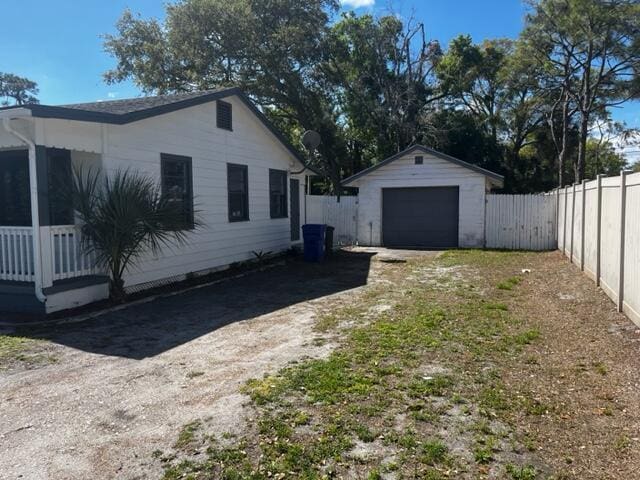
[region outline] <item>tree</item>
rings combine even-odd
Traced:
[[[322,138],[318,157],[311,158],[338,190],[341,177],[341,165],[348,156],[345,140],[340,131],[339,115],[318,66],[323,57],[330,16],[338,7],[337,0],[240,0],[232,2],[224,0],[186,0],[168,6],[163,24],[154,19],[146,20],[135,17],[126,10],[116,25],[118,34],[105,37],[105,49],[117,59],[116,67],[104,75],[108,83],[131,79],[145,91],[161,93],[216,88],[233,84],[242,87],[285,132],[292,137],[307,129],[317,130]],[[299,138],[290,138],[297,143]]]
[[[619,174],[619,172],[627,167],[627,162],[624,156],[616,151],[615,147],[608,141],[603,141],[599,139],[589,138],[587,142],[585,173],[585,177],[593,179],[599,174],[604,174],[608,176],[614,176]]]
[[[515,41],[507,39],[487,40],[480,44],[474,44],[469,36],[463,35],[454,39],[437,67],[442,89],[447,93],[448,108],[465,110],[475,119],[478,126],[484,130],[489,142],[495,146],[492,153],[498,157],[493,160],[493,168],[504,172],[506,177],[505,184],[507,190],[516,191],[523,187],[525,177],[523,172],[531,170],[520,156],[521,150],[535,141],[534,133],[543,121],[541,100],[538,94],[539,77],[538,72],[523,53]]]
[[[39,92],[36,82],[10,73],[4,73],[0,72],[0,97],[4,97],[0,104],[5,106],[16,105],[23,105],[27,103],[38,103],[37,96]]]
[[[352,141],[351,150],[356,160],[355,168],[366,167],[374,159],[385,158],[423,140],[425,114],[442,96],[433,73],[442,53],[438,42],[427,41],[424,24],[410,20],[405,24],[395,16],[389,15],[376,18],[371,15],[357,16],[351,13],[344,15],[331,29],[327,46],[327,55],[321,67],[336,93],[333,97],[343,117],[346,136]]]
[[[100,172],[76,170],[73,176],[72,188],[66,194],[71,200],[82,226],[83,246],[86,251],[95,254],[98,265],[107,269],[110,274],[110,297],[119,303],[126,299],[123,276],[127,269],[136,265],[146,253],[157,253],[161,248],[185,243],[187,230],[201,227],[200,222],[196,219],[186,224],[184,210],[169,197],[161,194],[160,188],[152,179],[128,170],[117,170],[111,176],[101,175]]]
[[[578,154],[574,162],[574,176],[577,182],[584,178],[589,130],[595,116],[603,114],[608,108],[638,96],[640,92],[637,75],[640,70],[640,4],[634,0],[537,0],[532,3],[532,12],[527,15],[523,37],[534,52],[539,64],[544,67],[549,77],[548,87],[557,94],[550,118],[555,119],[559,117],[564,141],[574,114],[579,113],[578,127],[579,137]]]

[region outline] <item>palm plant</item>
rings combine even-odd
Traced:
[[[169,197],[162,194],[160,186],[152,179],[144,175],[128,170],[117,170],[111,176],[95,171],[83,172],[81,168],[74,171],[72,186],[70,193],[73,207],[81,223],[83,249],[88,253],[94,253],[98,265],[104,267],[110,274],[110,295],[113,301],[122,302],[126,299],[123,276],[126,270],[136,265],[145,254],[158,252],[161,248],[184,244],[187,238],[187,231],[201,226],[196,219],[185,222],[185,210],[182,204]]]

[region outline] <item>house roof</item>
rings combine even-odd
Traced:
[[[307,168],[317,174],[315,170],[308,166],[300,153],[265,116],[239,87],[231,87],[222,89],[152,96],[115,100],[72,104],[56,106],[37,104],[28,104],[0,108],[0,112],[10,110],[29,110],[32,117],[60,119],[122,125],[183,109],[232,96],[237,96],[254,114],[269,131],[276,137],[295,158]]]
[[[392,156],[385,159],[380,162],[345,179],[341,182],[343,186],[347,186],[355,180],[365,176],[381,167],[390,163],[406,155],[416,152],[421,152],[432,155],[440,159],[445,160],[483,175],[495,181],[500,185],[502,185],[504,178],[503,176],[443,153],[421,145],[414,145]]]

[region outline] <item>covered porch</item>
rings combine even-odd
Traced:
[[[81,230],[76,221],[69,196],[73,168],[101,169],[101,154],[68,149],[35,146],[35,162],[30,162],[28,148],[0,148],[0,311],[16,312],[47,313],[57,310],[55,296],[74,291],[87,285],[106,284],[106,278],[96,265],[94,255],[86,253],[83,247]],[[38,225],[34,226],[33,199],[37,199],[37,217]],[[46,303],[37,296],[38,287],[46,298]],[[30,166],[35,163],[36,171],[32,173]],[[34,184],[38,192],[31,192]]]

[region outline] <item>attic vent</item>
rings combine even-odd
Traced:
[[[415,156],[415,164],[418,165],[422,165],[423,163],[423,156]]]
[[[217,123],[217,127],[223,129],[232,131],[232,104],[219,100],[216,103]]]

